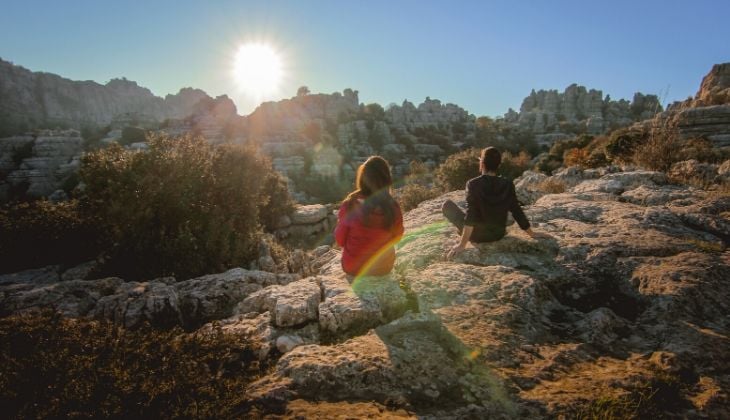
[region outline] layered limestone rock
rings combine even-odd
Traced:
[[[274,233],[278,238],[283,239],[288,238],[305,241],[313,237],[322,236],[326,236],[332,232],[336,223],[336,217],[333,213],[334,208],[330,205],[315,204],[311,205],[303,205],[297,206],[292,214],[281,218],[278,222]]]
[[[730,63],[715,64],[710,72],[703,78],[700,88],[695,96],[684,101],[671,104],[666,111],[649,120],[642,121],[637,127],[647,130],[659,130],[674,135],[679,135],[682,139],[704,138],[711,141],[718,147],[725,147],[730,146]]]
[[[400,106],[396,105],[390,106],[386,111],[386,120],[395,128],[412,131],[416,128],[443,125],[450,125],[455,123],[470,124],[473,129],[475,117],[462,108],[454,104],[448,103],[443,105],[440,100],[427,98],[418,107],[406,100]]]
[[[661,112],[662,108],[656,95],[635,94],[631,102],[625,100],[613,101],[608,95],[604,98],[601,90],[589,89],[572,83],[561,93],[556,90],[533,90],[530,95],[523,100],[519,114],[511,109],[504,117],[505,121],[513,123],[523,130],[534,135],[539,143],[548,145],[561,138],[583,132],[591,134],[600,134],[639,121],[653,117],[657,112]]]
[[[7,200],[10,189],[20,189],[23,194],[35,198],[48,196],[61,188],[65,180],[77,171],[80,164],[80,159],[83,148],[83,140],[77,130],[40,130],[33,136],[25,136],[0,139],[0,201]]]

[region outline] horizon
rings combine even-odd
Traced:
[[[459,7],[432,3],[424,5],[406,0],[393,5],[382,2],[367,5],[321,1],[304,4],[284,2],[262,5],[224,1],[206,5],[166,1],[147,6],[134,2],[110,5],[83,1],[69,4],[37,1],[7,4],[1,20],[0,57],[29,70],[52,73],[71,80],[91,80],[101,84],[123,77],[161,97],[187,87],[201,89],[211,96],[229,95],[241,115],[249,115],[260,103],[295,97],[298,86],[306,86],[314,93],[340,92],[347,87],[359,91],[361,103],[401,104],[404,99],[417,104],[429,97],[458,105],[475,115],[501,116],[510,108],[517,109],[531,90],[562,90],[573,83],[602,91],[604,97],[630,100],[635,92],[657,95],[664,105],[693,96],[712,65],[728,61],[730,48],[726,43],[730,30],[722,21],[730,6],[707,1],[697,4],[647,2],[637,5],[622,2],[609,8],[599,4],[584,5],[570,0],[548,5],[462,3]],[[259,100],[239,87],[231,70],[238,47],[253,41],[268,45],[280,55],[285,71],[279,87]],[[483,46],[483,53],[474,54],[475,46]],[[682,31],[666,31],[682,25]]]

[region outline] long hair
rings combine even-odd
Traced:
[[[385,159],[379,156],[371,156],[358,168],[356,178],[356,189],[346,197],[345,202],[350,210],[357,202],[358,198],[363,198],[364,225],[369,225],[369,217],[375,209],[380,209],[384,215],[385,227],[389,228],[393,225],[395,217],[394,207],[395,201],[390,194],[390,188],[392,185],[392,178],[389,165]]]

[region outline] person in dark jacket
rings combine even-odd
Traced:
[[[506,229],[507,213],[510,212],[520,228],[533,238],[547,238],[547,234],[534,232],[517,199],[513,182],[507,179],[497,176],[496,172],[501,162],[501,154],[495,147],[488,147],[482,150],[479,161],[481,175],[468,181],[466,185],[467,209],[465,214],[452,200],[447,200],[442,207],[442,212],[447,219],[456,226],[461,235],[461,241],[448,252],[447,259],[463,251],[468,242],[479,243],[497,241],[506,235]]]

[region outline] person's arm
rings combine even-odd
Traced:
[[[535,239],[542,238],[552,238],[549,234],[538,232],[533,231],[529,222],[517,199],[514,184],[513,184],[511,188],[511,195],[510,212],[512,213],[513,217],[523,231],[528,234],[531,238]]]
[[[449,259],[463,251],[468,243],[470,238],[473,231],[473,226],[465,225],[463,229],[460,241],[458,244],[451,248],[447,255],[447,259]]]
[[[512,184],[510,188],[510,205],[509,209],[513,216],[513,217],[520,227],[520,228],[528,233],[532,232],[530,228],[530,224],[519,203],[517,199],[514,184]]]
[[[347,204],[343,203],[338,212],[338,219],[337,224],[335,230],[335,238],[336,242],[340,247],[344,247],[347,237],[349,231],[349,227],[347,221],[347,216],[346,205]]]

